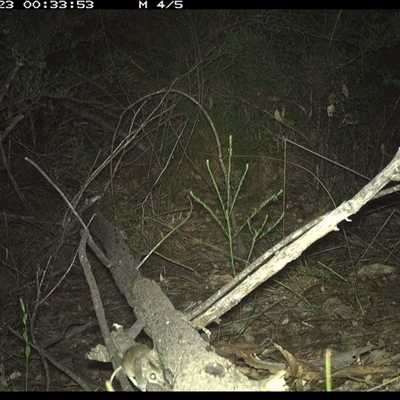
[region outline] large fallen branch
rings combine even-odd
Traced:
[[[137,269],[136,263],[118,230],[102,215],[98,207],[90,217],[90,230],[101,242],[106,251],[106,257],[100,254],[98,248],[88,236],[87,231],[83,230],[80,248],[80,258],[86,274],[92,294],[92,299],[110,357],[105,357],[101,350],[98,350],[98,361],[112,361],[116,369],[121,361],[119,356],[133,343],[141,328],[152,338],[163,365],[165,378],[173,390],[284,390],[286,386],[283,378],[284,370],[266,380],[260,381],[252,381],[239,372],[231,362],[217,355],[190,324],[182,313],[176,310],[155,282],[142,277]],[[133,309],[138,321],[131,330],[115,332],[111,335],[105,322],[104,312],[91,276],[87,258],[83,250],[86,241],[90,246],[109,268],[118,287],[125,296],[129,304]],[[115,344],[109,343],[112,335]],[[96,353],[92,352],[91,357],[95,357]],[[114,346],[119,354],[115,354]]]
[[[284,386],[283,373],[278,373],[268,381],[251,381],[236,370],[232,364],[209,350],[208,344],[200,337],[195,328],[201,328],[216,320],[228,310],[240,302],[243,297],[247,295],[259,285],[282,269],[291,261],[300,256],[305,249],[331,231],[338,230],[338,224],[345,220],[350,222],[349,217],[359,211],[362,206],[372,199],[380,196],[385,192],[382,188],[392,181],[400,181],[400,151],[398,151],[392,162],[355,196],[332,211],[306,225],[275,246],[254,262],[244,271],[197,309],[185,316],[175,309],[156,283],[142,277],[136,268],[135,262],[118,230],[114,227],[97,211],[90,226],[91,231],[102,243],[107,252],[108,265],[118,286],[132,307],[141,326],[153,340],[163,365],[166,379],[174,390],[281,390]]]
[[[262,255],[239,274],[228,284],[221,289],[199,307],[190,312],[187,316],[192,325],[198,328],[204,327],[213,321],[217,321],[219,317],[236,305],[246,296],[262,283],[284,268],[288,263],[296,259],[312,244],[332,231],[337,231],[339,223],[343,221],[351,222],[350,216],[357,213],[361,208],[371,200],[393,192],[400,189],[399,187],[392,187],[385,190],[381,190],[392,181],[400,181],[400,149],[395,156],[388,166],[364,187],[350,200],[343,203],[335,209],[312,221],[291,234]]]

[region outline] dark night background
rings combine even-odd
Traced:
[[[231,135],[233,153],[230,185],[239,191],[235,211],[252,260],[302,224],[348,200],[391,161],[400,144],[400,10],[128,10],[52,11],[0,10],[0,209],[1,229],[0,254],[0,361],[5,367],[7,377],[18,370],[22,376],[8,380],[7,390],[45,390],[45,370],[36,351],[32,350],[28,383],[25,383],[25,343],[9,331],[9,327],[22,334],[23,326],[19,298],[23,299],[30,313],[36,311],[34,323],[28,323],[29,334],[39,344],[68,325],[84,323],[93,310],[78,263],[61,283],[57,283],[72,262],[77,243],[77,230],[63,234],[62,221],[68,207],[53,187],[26,158],[32,159],[71,201],[91,175],[132,131],[136,138],[87,186],[83,197],[101,193],[101,205],[106,215],[122,230],[133,253],[146,250],[164,237],[190,207],[189,194],[191,190],[214,210],[220,204],[204,160],[209,159],[217,183],[225,189],[212,122],[217,132],[225,162]],[[368,340],[392,355],[400,353],[395,328],[399,322],[397,298],[373,302],[383,308],[368,312],[371,292],[393,293],[379,282],[354,290],[354,273],[362,261],[396,265],[398,258],[398,200],[396,194],[368,205],[345,234],[341,231],[324,239],[277,279],[304,298],[306,289],[315,286],[319,296],[334,293],[357,313],[351,320],[373,335],[360,343],[323,340],[318,348],[334,347],[341,351],[365,344]],[[233,269],[226,252],[227,238],[204,208],[194,201],[194,213],[179,233],[158,249],[166,257],[196,270],[203,280],[192,287],[176,271],[175,304],[205,299],[244,264],[238,262]],[[292,338],[293,326],[278,330],[280,317],[271,316],[251,335],[261,342],[266,331],[296,356],[316,358],[316,354],[302,352],[330,333],[347,329],[331,321],[318,329],[318,336]],[[111,371],[95,377],[87,375],[90,367],[83,362],[85,352],[100,340],[98,330],[92,328],[83,341],[49,348],[55,357],[64,360],[98,390]],[[247,215],[282,188],[284,193],[257,213],[253,223],[260,228],[267,212],[271,231],[257,238],[245,223]],[[51,390],[78,390],[66,376],[52,370]],[[112,295],[112,314],[129,324],[133,315],[118,305],[124,300]],[[147,275],[157,279],[164,268],[149,265]],[[307,276],[307,288],[292,287],[295,278]],[[276,290],[277,296],[284,296],[284,286],[274,283],[269,290]],[[325,300],[310,297],[306,299],[318,308]],[[382,331],[376,330],[379,319],[393,321],[390,327],[381,322]],[[105,288],[113,286],[106,273],[101,279]],[[272,227],[285,207],[285,216],[278,226]],[[379,243],[375,236],[381,228],[385,232]],[[248,162],[250,170],[242,183],[241,178]],[[45,302],[41,302],[57,284],[57,289]],[[318,262],[336,270],[332,274]],[[238,334],[228,330],[221,337]],[[345,380],[335,382],[338,388]]]

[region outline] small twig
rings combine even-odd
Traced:
[[[98,322],[95,318],[90,318],[89,321],[81,325],[71,327],[72,323],[73,325],[75,321],[71,321],[71,324],[67,324],[66,326],[62,328],[60,333],[53,336],[47,340],[40,341],[40,346],[44,349],[54,345],[62,340],[68,340],[77,336],[81,334],[87,330],[98,326]]]
[[[144,263],[167,238],[169,237],[187,221],[190,217],[192,212],[193,206],[191,201],[189,197],[190,205],[190,209],[188,214],[186,218],[182,221],[160,240],[147,254],[139,263],[137,267],[138,270]]]
[[[7,172],[7,174],[10,180],[15,191],[23,204],[27,210],[32,214],[34,210],[27,200],[26,198],[19,188],[19,187],[12,174],[6,158],[6,157],[2,143],[0,141],[0,153],[3,164]]]
[[[58,186],[36,163],[27,157],[25,157],[26,162],[27,161],[37,169],[44,177],[56,190],[61,196],[73,213],[77,219],[84,229],[88,229],[86,225],[78,214],[73,206],[66,196]]]
[[[82,229],[81,232],[81,240],[78,249],[80,261],[87,281],[89,286],[92,302],[103,338],[107,349],[110,355],[110,360],[112,361],[114,369],[119,367],[121,360],[109,330],[105,313],[101,298],[101,295],[95,279],[93,275],[91,266],[87,257],[86,250],[86,245],[90,235],[88,230]],[[120,374],[120,383],[124,391],[132,390],[125,375]]]
[[[331,47],[331,45],[333,38],[334,35],[340,19],[340,17],[342,13],[342,9],[340,9],[335,24],[334,28],[333,28],[331,36],[329,42],[329,47]]]
[[[0,142],[3,142],[9,134],[20,121],[26,117],[22,114],[20,114],[16,116],[12,121],[5,129],[3,133],[0,138]]]
[[[3,101],[4,97],[8,91],[8,90],[16,75],[18,71],[21,67],[25,65],[22,61],[17,61],[13,71],[7,81],[5,85],[4,91],[0,93],[0,103]]]
[[[176,266],[187,270],[195,274],[197,274],[195,270],[192,268],[176,261],[154,250],[152,250],[152,259],[165,266]]]
[[[38,306],[47,300],[48,298],[55,290],[61,283],[65,278],[68,274],[76,260],[77,252],[76,252],[69,266],[65,272],[59,280],[45,297],[41,300],[38,298],[37,297],[36,304]],[[41,280],[40,285],[38,281],[38,292],[40,292],[40,288],[42,284],[43,280],[42,278],[42,281]],[[43,274],[43,279],[45,275],[45,271]]]
[[[32,343],[30,343],[31,346],[39,352],[39,354],[41,353],[56,367],[67,375],[77,383],[83,390],[87,391],[91,391],[93,389],[76,374],[66,366],[59,362],[52,356],[46,351],[42,349],[38,346]],[[12,327],[8,329],[18,337],[23,340],[22,336],[16,332]]]
[[[363,178],[369,181],[371,180],[370,178],[364,175],[333,160],[327,157],[326,157],[319,153],[313,151],[297,143],[292,141],[289,139],[285,138],[284,141],[293,145],[319,158],[329,162],[343,169]]]

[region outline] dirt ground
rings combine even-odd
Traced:
[[[251,379],[260,379],[272,373],[275,365],[287,367],[287,381],[291,390],[317,391],[325,389],[325,358],[328,348],[332,353],[332,389],[336,391],[399,391],[400,333],[399,293],[400,273],[394,260],[398,259],[399,218],[395,196],[369,205],[347,223],[315,244],[276,276],[261,285],[221,319],[221,323],[208,326],[211,333],[211,344],[219,354],[230,359]],[[75,234],[65,240],[63,246],[57,247],[59,230],[55,221],[45,224],[35,221],[9,220],[2,230],[0,280],[1,323],[0,363],[2,367],[2,391],[45,390],[47,383],[50,390],[80,391],[80,387],[49,360],[49,356],[71,369],[95,391],[105,391],[105,381],[112,373],[111,364],[96,363],[86,359],[85,354],[97,344],[103,342],[95,317],[87,284],[75,254],[79,237]],[[226,252],[226,239],[216,223],[200,205],[195,204],[189,220],[156,250],[170,263],[151,259],[141,267],[141,274],[157,281],[178,310],[187,310],[205,300],[232,278],[232,272]],[[155,193],[152,202],[155,216],[145,227],[147,240],[154,244],[165,232],[165,226],[175,226],[187,215],[188,205],[187,195],[189,186],[212,205],[216,202],[215,196],[200,179],[192,179],[183,173],[176,178],[177,188],[174,202],[167,202],[165,193]],[[287,205],[284,222],[256,244],[253,257],[258,256],[287,235],[323,211],[305,190],[300,194],[294,183],[286,189]],[[101,292],[110,328],[114,322],[129,327],[136,319],[116,287],[109,272],[91,255],[92,268]],[[120,205],[119,223],[133,254],[139,246],[140,229],[135,226],[138,212],[128,204],[134,204],[134,187],[128,183],[135,179],[139,188],[141,179],[130,169],[116,178],[117,198]],[[240,219],[265,193],[259,190],[260,177],[250,181],[238,205],[237,215]],[[27,362],[24,338],[24,321],[20,298],[27,310],[27,337],[44,351],[40,353],[32,346]],[[282,212],[281,199],[266,208],[270,222],[276,220]],[[270,181],[268,194],[279,188],[279,183]],[[138,341],[151,345],[149,337],[139,336]],[[247,244],[251,237],[246,230],[244,234]],[[261,178],[268,182],[266,171]]]

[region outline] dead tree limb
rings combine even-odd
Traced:
[[[362,206],[377,196],[387,184],[393,181],[400,181],[400,149],[390,164],[357,194],[350,200],[345,202],[335,209],[292,234],[290,240],[263,255],[234,279],[235,285],[231,293],[217,302],[212,302],[210,309],[201,314],[191,313],[192,323],[181,313],[175,309],[156,283],[141,276],[135,266],[134,259],[119,232],[99,213],[95,215],[90,227],[106,249],[107,257],[110,261],[110,269],[118,286],[127,299],[145,330],[153,340],[163,364],[167,381],[176,390],[263,390],[280,389],[284,388],[283,373],[279,373],[269,381],[254,382],[240,374],[232,364],[209,350],[208,346],[194,328],[204,327],[238,303],[245,296],[267,279],[275,274],[296,258],[313,243],[333,230],[338,230],[338,224],[358,212]],[[223,287],[214,298],[222,298],[221,293],[228,293]]]
[[[338,224],[343,221],[351,222],[350,216],[357,213],[361,208],[371,200],[379,197],[383,193],[388,193],[392,191],[383,188],[391,182],[400,181],[400,149],[388,166],[365,186],[350,200],[343,203],[335,209],[303,226],[261,256],[233,279],[229,284],[222,288],[218,292],[196,309],[190,312],[187,317],[196,328],[204,327],[213,321],[217,321],[219,317],[236,305],[246,296],[262,283],[284,268],[288,263],[296,259],[312,244],[332,231],[338,230]]]
[[[143,327],[146,333],[152,338],[164,367],[166,380],[174,390],[282,390],[286,387],[283,379],[284,371],[278,373],[270,379],[261,381],[252,381],[239,372],[233,364],[211,351],[209,346],[189,323],[181,312],[177,311],[155,282],[142,277],[137,269],[137,263],[131,254],[120,233],[102,214],[98,207],[86,216],[93,221],[89,224],[90,232],[100,240],[106,251],[107,258],[110,262],[108,266],[119,289],[123,293],[134,312],[139,322],[139,328]],[[129,332],[132,343],[138,332]]]

